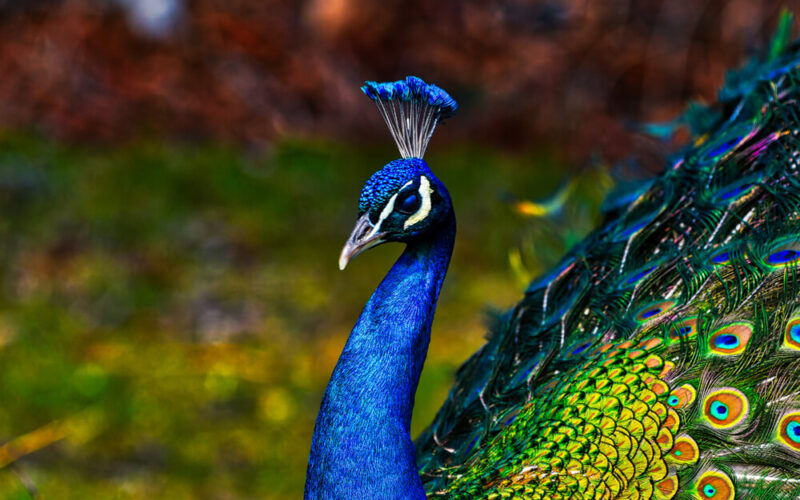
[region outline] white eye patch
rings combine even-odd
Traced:
[[[381,227],[384,220],[389,217],[394,210],[395,201],[400,191],[404,188],[413,183],[413,180],[403,185],[395,194],[390,197],[380,214],[378,222],[373,226],[373,229],[370,233],[370,237],[379,231]]]
[[[431,208],[431,195],[433,192],[429,181],[425,176],[421,176],[420,179],[419,193],[421,198],[421,203],[419,209],[410,217],[404,222],[404,230],[415,224],[425,219],[429,215]]]
[[[421,200],[420,208],[404,222],[404,230],[425,219],[429,214],[432,206],[431,201],[431,195],[433,191],[429,181],[425,176],[421,176],[418,190]],[[379,231],[384,220],[390,216],[393,212],[397,196],[403,189],[413,183],[413,180],[403,185],[387,202],[380,214],[378,222],[374,225],[370,235],[371,236]]]

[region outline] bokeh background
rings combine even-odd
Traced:
[[[0,0],[0,498],[115,499],[292,499],[301,497],[312,428],[325,384],[362,305],[401,249],[386,246],[358,258],[343,274],[336,269],[338,253],[355,220],[357,194],[367,176],[398,155],[376,111],[357,89],[365,79],[388,80],[415,74],[448,90],[460,102],[459,114],[437,129],[426,159],[449,187],[458,212],[459,232],[453,262],[441,296],[430,351],[417,398],[412,431],[416,436],[443,402],[458,364],[482,344],[485,316],[515,304],[529,279],[546,269],[596,222],[600,202],[613,188],[655,175],[682,134],[659,140],[642,134],[638,124],[670,120],[693,102],[712,102],[728,68],[736,67],[765,45],[782,5],[797,11],[800,1],[461,0]],[[535,218],[518,213],[515,202],[556,200],[565,188],[569,194],[559,209]]]

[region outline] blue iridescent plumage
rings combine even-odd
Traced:
[[[458,108],[456,101],[445,91],[434,84],[428,84],[416,76],[409,76],[403,80],[381,83],[369,80],[361,89],[371,100],[394,101],[408,102],[418,100],[438,109],[439,120],[452,116]]]
[[[427,351],[434,308],[449,262],[455,234],[455,222],[452,217],[432,237],[409,244],[367,303],[343,350],[325,394],[315,429],[306,484],[306,498],[424,498],[425,494],[417,472],[415,447],[409,434],[415,392]]]
[[[362,189],[359,199],[359,216],[369,211],[372,217],[376,222],[380,211],[391,196],[395,192],[403,185],[416,176],[431,172],[424,160],[416,158],[393,160],[370,177]]]
[[[447,190],[421,158],[421,153],[415,156],[392,161],[371,176],[362,189],[358,207],[359,220],[340,258],[341,267],[363,250],[387,241],[402,241],[408,246],[368,301],[345,346],[326,389],[313,436],[305,490],[305,498],[425,498],[425,493],[417,469],[415,448],[409,433],[414,396],[427,351],[434,309],[449,263],[455,236],[455,217]],[[401,99],[408,103],[424,100],[429,108],[410,106],[404,111],[407,117],[418,111],[436,109],[447,100],[447,110],[455,110],[455,102],[436,87],[409,76],[405,81],[384,84],[370,83],[364,86],[366,94],[379,102]],[[403,130],[401,134],[413,138],[418,130]],[[411,126],[411,119],[395,124]]]

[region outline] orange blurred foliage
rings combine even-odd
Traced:
[[[68,139],[103,141],[155,134],[176,138],[212,138],[258,146],[284,135],[325,135],[347,139],[385,139],[369,101],[359,96],[358,85],[365,79],[393,79],[413,73],[442,85],[462,101],[462,117],[442,129],[443,141],[472,139],[514,148],[545,142],[558,145],[573,161],[598,150],[616,159],[636,146],[619,117],[635,121],[666,120],[681,111],[690,98],[712,100],[727,67],[735,67],[770,33],[780,6],[773,2],[733,0],[614,2],[575,0],[449,1],[294,0],[193,0],[185,3],[173,28],[157,37],[136,28],[116,1],[63,0],[59,1],[0,3],[0,114],[0,128],[27,127]],[[800,0],[789,0],[784,5],[798,8]]]

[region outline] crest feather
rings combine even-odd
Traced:
[[[437,124],[444,119],[454,114],[457,108],[457,103],[447,92],[435,85],[426,83],[418,77],[409,76],[405,79],[392,82],[381,82],[367,81],[360,89],[375,102],[393,137],[403,158],[422,158]]]

